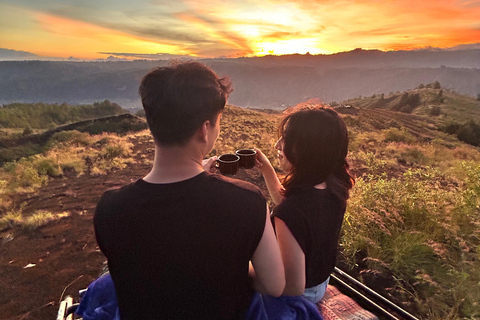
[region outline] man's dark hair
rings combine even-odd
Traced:
[[[149,128],[156,142],[163,146],[180,146],[185,145],[199,127],[208,120],[214,125],[217,116],[225,107],[228,96],[231,92],[231,84],[228,78],[220,78],[207,66],[197,62],[188,62],[184,63],[173,63],[167,67],[160,67],[153,70],[144,77],[139,89]]]

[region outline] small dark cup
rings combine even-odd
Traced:
[[[217,167],[223,175],[235,175],[238,171],[239,167],[239,163],[240,157],[234,154],[222,154],[217,160]]]
[[[235,152],[237,156],[241,157],[240,158],[239,163],[239,167],[249,169],[254,167],[256,162],[256,151],[252,149],[240,149]]]

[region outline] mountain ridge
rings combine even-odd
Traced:
[[[234,91],[230,98],[230,103],[242,107],[279,109],[297,104],[312,98],[319,98],[326,103],[344,100],[362,96],[407,90],[423,83],[440,82],[442,86],[473,97],[480,93],[480,49],[447,51],[431,50],[385,52],[374,50],[358,50],[330,55],[297,55],[226,59],[210,59],[196,60],[208,65],[221,76],[229,75],[234,85]],[[98,62],[12,61],[0,61],[0,104],[16,102],[38,102],[78,104],[107,99],[121,105],[126,109],[136,110],[141,108],[138,92],[138,86],[143,76],[152,68],[169,64],[167,60],[150,61],[144,60],[134,61]]]

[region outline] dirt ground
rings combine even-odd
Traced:
[[[97,201],[105,190],[121,186],[135,181],[148,173],[150,165],[143,163],[140,155],[146,153],[153,159],[153,145],[148,142],[136,141],[134,151],[137,155],[138,164],[131,164],[126,169],[101,176],[82,175],[77,177],[65,177],[52,180],[36,194],[18,194],[14,200],[17,205],[25,203],[24,214],[40,209],[44,209],[56,213],[66,211],[71,212],[70,216],[55,221],[32,232],[9,230],[10,236],[4,237],[0,247],[0,319],[24,320],[29,319],[55,319],[60,301],[67,295],[78,297],[78,291],[87,287],[98,275],[102,269],[105,259],[95,241],[92,218]],[[252,182],[267,193],[266,187],[260,174],[254,169],[245,170],[241,169],[235,178]]]

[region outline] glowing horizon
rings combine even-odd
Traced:
[[[340,1],[324,0],[299,1],[281,0],[248,0],[229,2],[218,0],[180,0],[174,3],[166,0],[140,0],[133,4],[125,0],[116,1],[108,0],[97,3],[75,0],[65,2],[45,1],[39,3],[23,0],[1,0],[0,5],[0,48],[26,52],[42,57],[93,59],[106,58],[106,54],[125,58],[154,57],[158,54],[183,55],[208,58],[292,54],[329,54],[348,51],[358,48],[384,50],[410,50],[433,47],[446,48],[464,44],[480,43],[480,0],[475,0],[395,1],[349,0]]]

